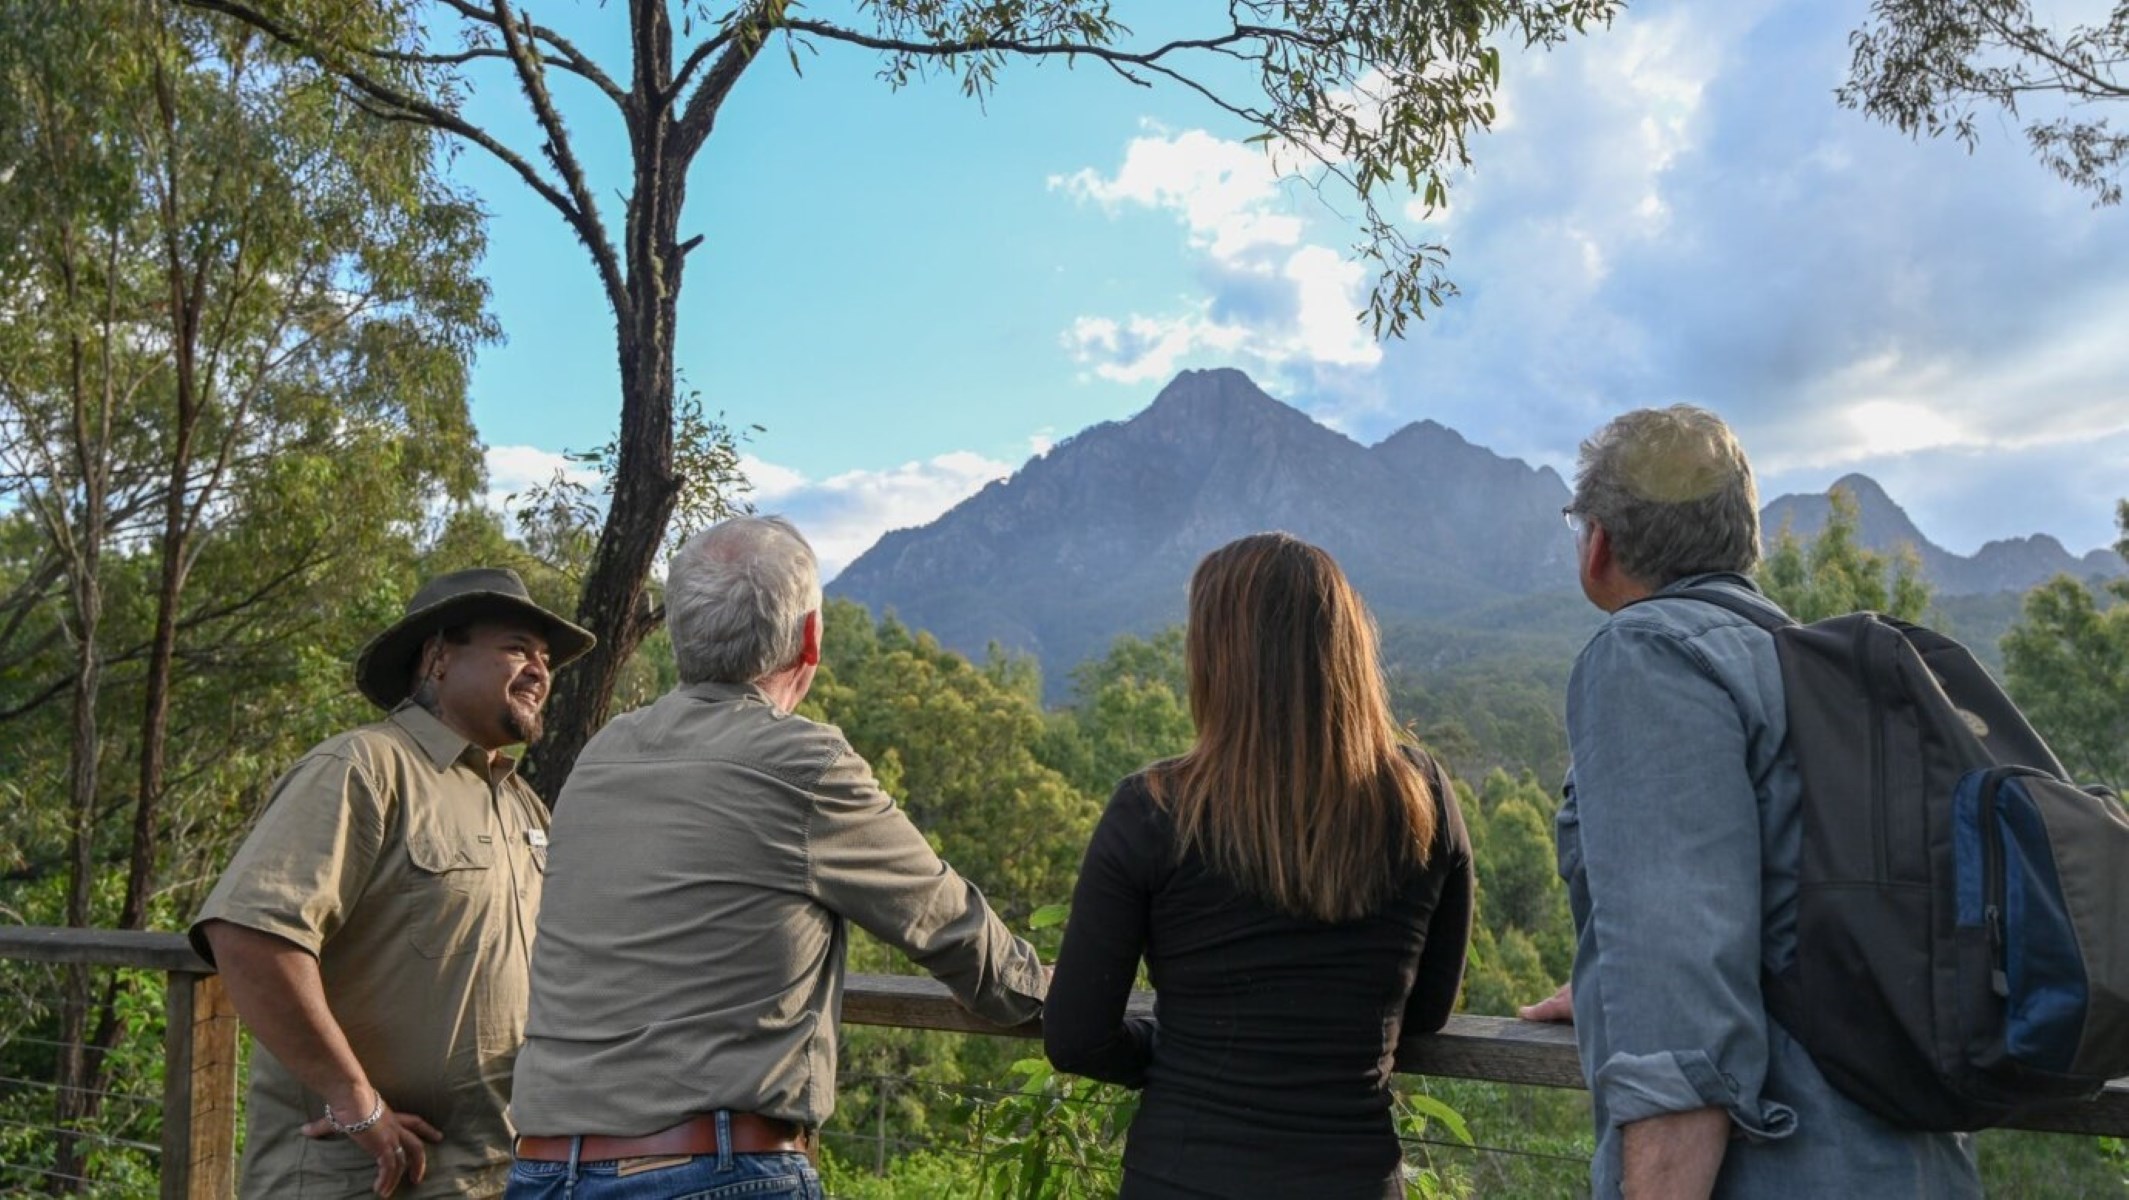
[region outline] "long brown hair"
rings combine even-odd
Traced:
[[[1400,745],[1408,740],[1391,717],[1372,618],[1334,560],[1322,550],[1281,532],[1246,536],[1207,555],[1192,578],[1186,639],[1190,705],[1198,734],[1189,753],[1150,768],[1146,780],[1155,799],[1175,820],[1180,853],[1195,847],[1249,892],[1289,915],[1336,922],[1365,916],[1387,898],[1404,869],[1425,862],[1439,817],[1432,787]]]

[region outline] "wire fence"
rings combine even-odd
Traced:
[[[58,1065],[72,1053],[94,1054],[96,1048],[58,1038],[61,979],[56,969],[0,964],[0,989],[13,1003],[15,1025],[0,1033],[0,1195],[132,1196],[154,1193],[160,1166],[160,1084],[161,1013],[150,1004],[133,1011],[122,1036],[135,1044],[114,1047],[104,1076],[68,1090],[57,1081]],[[1032,1091],[1015,1078],[969,1083],[928,1077],[919,1071],[906,1073],[848,1072],[838,1082],[846,1103],[821,1138],[833,1158],[832,1195],[850,1196],[853,1176],[868,1175],[878,1182],[862,1195],[905,1194],[891,1189],[898,1164],[909,1155],[924,1155],[962,1163],[986,1181],[998,1173],[1006,1180],[992,1195],[1005,1195],[1029,1142],[1069,1125],[1075,1135],[1057,1142],[1073,1148],[1044,1167],[1053,1180],[1072,1178],[1063,1195],[1112,1195],[1119,1177],[1123,1134],[1137,1099],[1129,1093],[1071,1082]],[[1476,1141],[1470,1144],[1429,1132],[1404,1134],[1408,1162],[1432,1168],[1502,1157],[1582,1170],[1586,1157]],[[1487,1170],[1464,1166],[1465,1175],[1486,1176]]]
[[[76,1094],[98,1102],[92,1117],[65,1124],[60,1116],[62,1085],[32,1068],[55,1064],[73,1045],[39,1033],[17,1033],[0,1046],[0,1195],[58,1194],[133,1195],[152,1188],[159,1164],[158,1099],[140,1090],[146,1081],[118,1078]],[[848,1102],[821,1138],[843,1170],[867,1173],[885,1181],[903,1156],[919,1153],[959,1160],[975,1168],[1021,1154],[1030,1135],[1029,1114],[1026,1091],[1007,1083],[948,1082],[918,1074],[849,1073],[839,1083]],[[1081,1194],[1095,1195],[1115,1186],[1127,1109],[1136,1102],[1127,1096],[1044,1094],[1039,1105],[1048,1121],[1072,1120],[1097,1135],[1093,1167],[1066,1158],[1051,1165],[1052,1173],[1078,1175]],[[1583,1160],[1508,1146],[1468,1145],[1444,1137],[1406,1136],[1409,1159],[1498,1155],[1580,1164]],[[928,1123],[912,1128],[905,1118],[911,1108],[924,1114]],[[142,1029],[134,1035],[156,1039],[160,1031]]]
[[[230,1190],[240,1126],[238,1023],[222,988],[176,935],[0,926],[0,1195],[51,1194],[225,1198]],[[974,1164],[989,1197],[1028,1194],[1026,1175],[998,1188],[989,1181],[1038,1162],[1044,1180],[1072,1180],[1074,1187],[1042,1189],[1049,1198],[1114,1194],[1124,1136],[1138,1100],[1130,1093],[1050,1074],[1027,1042],[978,1036],[973,1043],[903,1039],[1013,1034],[971,1018],[938,984],[885,976],[856,976],[846,994],[846,1041],[857,1043],[848,1061],[886,1068],[842,1075],[842,1108],[823,1135],[835,1193],[850,1200],[973,1195],[971,1189],[899,1185],[939,1161],[956,1170]],[[1422,1075],[1398,1076],[1397,1124],[1407,1162],[1428,1195],[1574,1195],[1586,1192],[1590,1117],[1571,1038],[1499,1018],[1459,1017],[1417,1052]],[[2129,1080],[2081,1107],[2021,1123],[2020,1129],[2078,1136],[2069,1142],[2017,1130],[1998,1131],[2005,1194],[2105,1194],[2082,1185],[2100,1177],[2117,1186],[2129,1157]],[[62,1018],[69,997],[108,1001],[111,1024]],[[85,1059],[91,1069],[62,1084],[64,1069]],[[873,1029],[897,1035],[866,1045]]]
[[[846,1073],[839,1082],[844,1104],[821,1139],[834,1158],[830,1174],[830,1196],[858,1194],[848,1173],[862,1170],[885,1181],[898,1174],[899,1158],[918,1153],[1003,1168],[1004,1185],[986,1195],[1020,1195],[1025,1176],[1015,1174],[1014,1161],[1026,1158],[1036,1139],[1074,1142],[1075,1153],[1048,1161],[1041,1169],[1053,1189],[1059,1176],[1076,1176],[1077,1186],[1041,1195],[1112,1195],[1119,1181],[1124,1134],[1137,1103],[1136,1096],[1113,1088],[1073,1095],[1085,1083],[1040,1087],[942,1081],[917,1074]],[[1534,1137],[1532,1144],[1499,1144],[1498,1139],[1447,1136],[1448,1128],[1400,1106],[1399,1128],[1409,1176],[1431,1175],[1443,1195],[1572,1194],[1585,1189],[1590,1152],[1582,1137]],[[1464,1099],[1475,1097],[1488,1110],[1489,1126],[1522,1135],[1533,1122],[1526,1096],[1504,1103],[1505,1084],[1462,1086]],[[1586,1129],[1586,1112],[1573,1097],[1555,1097],[1566,1101],[1551,1121]],[[894,1119],[905,1098],[931,1119],[916,1129]],[[1456,1133],[1468,1132],[1453,1108],[1448,1111]],[[1077,1138],[1059,1138],[1060,1126],[1076,1128]]]
[[[66,967],[0,960],[0,1195],[134,1196],[155,1194],[161,1159],[163,1038],[160,978],[152,973],[136,980],[131,1003],[122,1007],[120,1035],[98,1076],[66,1089],[58,1082],[61,1062],[76,1054],[97,1055],[96,1048],[62,1036],[61,1010],[67,987]],[[832,1195],[869,1199],[924,1193],[898,1187],[905,1161],[925,1157],[958,1164],[994,1196],[1018,1193],[1014,1173],[1029,1158],[1031,1142],[1044,1142],[1051,1155],[1043,1170],[1071,1196],[1112,1194],[1120,1177],[1123,1135],[1137,1102],[1134,1094],[1060,1078],[1032,1091],[1024,1077],[1007,1074],[974,1080],[936,1077],[922,1061],[905,1071],[847,1071],[837,1083],[845,1102],[821,1138],[831,1158]],[[1406,1159],[1417,1168],[1459,1171],[1468,1179],[1511,1179],[1514,1169],[1487,1163],[1527,1164],[1580,1173],[1587,1157],[1479,1138],[1468,1144],[1435,1127],[1404,1131]],[[100,967],[91,974],[88,990],[99,997],[116,976]],[[938,1074],[973,1069],[940,1065]]]
[[[162,1044],[159,979],[109,968],[65,967],[9,960],[0,963],[0,1195],[136,1196],[155,1193],[161,1165],[162,1100],[159,1096]],[[109,1047],[94,1044],[94,1020],[86,1021],[82,1037],[66,1038],[63,1016],[69,991],[98,1008],[107,995],[113,998],[115,1019]]]

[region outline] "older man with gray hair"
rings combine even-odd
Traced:
[[[1577,658],[1566,703],[1572,765],[1555,833],[1578,936],[1571,988],[1523,1011],[1526,1018],[1574,1020],[1597,1129],[1593,1195],[1788,1199],[1807,1196],[1954,1197],[1980,1194],[1972,1156],[1960,1136],[1895,1130],[1833,1089],[1801,1046],[1769,1015],[1761,981],[1795,959],[1801,842],[1799,769],[1787,736],[1783,680],[1771,635],[1726,607],[1678,594],[1690,588],[1717,588],[1779,614],[1748,577],[1760,555],[1756,486],[1741,446],[1718,416],[1696,407],[1627,412],[1582,443],[1573,501],[1566,509],[1586,598],[1611,616]]]
[[[978,1015],[1004,1025],[1037,1017],[1047,980],[1034,950],[1005,929],[978,891],[938,858],[837,729],[794,715],[821,661],[822,593],[813,550],[786,519],[737,516],[691,538],[672,559],[665,604],[682,685],[650,706],[614,719],[584,750],[558,802],[532,972],[527,1040],[517,1063],[511,1112],[520,1133],[509,1196],[587,1199],[739,1194],[820,1197],[820,1184],[806,1153],[834,1106],[838,1019],[845,968],[846,919],[910,954]]]

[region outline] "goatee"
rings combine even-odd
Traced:
[[[506,706],[503,718],[503,729],[517,742],[529,746],[537,742],[543,732],[543,716],[536,707],[522,714],[516,706]]]

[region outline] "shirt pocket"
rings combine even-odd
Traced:
[[[495,844],[471,834],[419,831],[410,833],[405,846],[410,864],[408,893],[412,907],[405,925],[413,949],[427,958],[449,958],[477,949],[486,936],[494,884]]]

